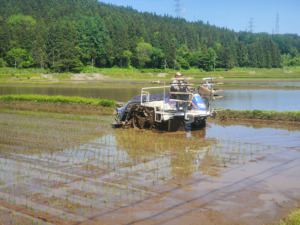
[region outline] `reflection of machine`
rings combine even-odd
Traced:
[[[177,85],[182,87],[180,92],[173,91],[169,93],[166,93],[166,87],[168,91],[171,86],[163,86],[142,88],[140,96],[134,96],[124,107],[124,104],[117,103],[117,108],[115,111],[116,119],[116,123],[112,124],[113,127],[137,127],[141,129],[162,129],[172,131],[183,129],[185,123],[188,123],[195,127],[203,126],[207,117],[215,115],[214,111],[210,109],[208,102],[204,102],[203,98],[198,93],[194,93],[192,88],[180,77]],[[163,89],[163,94],[150,94],[150,91],[155,89]]]

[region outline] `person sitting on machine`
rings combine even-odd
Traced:
[[[187,84],[182,78],[183,75],[179,72],[178,71],[175,75],[175,78],[172,83],[170,88],[170,92],[189,92],[191,91],[190,86],[187,85]],[[172,97],[170,98],[183,100],[187,100],[189,99],[189,95],[181,94],[174,94],[170,96]]]
[[[183,80],[179,79],[180,77],[181,79],[182,74],[179,72],[178,72],[175,74],[175,78],[172,83],[170,89],[171,92],[181,92],[180,88],[181,89],[182,88],[181,84],[183,84]]]

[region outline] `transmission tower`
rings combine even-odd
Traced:
[[[182,16],[182,7],[181,0],[175,0],[175,13],[177,18],[181,18]]]
[[[249,26],[248,26],[250,34],[251,33],[255,32],[254,31],[254,25],[253,18],[250,18]]]
[[[279,24],[279,20],[280,22],[279,17],[279,13],[277,12],[276,20],[275,33],[275,34],[279,34],[280,33]]]

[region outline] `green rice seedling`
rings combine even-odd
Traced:
[[[246,158],[244,154],[242,158],[243,159],[243,163],[247,162],[246,161]]]
[[[225,157],[222,157],[222,162],[224,167],[226,167],[226,162]]]
[[[140,190],[140,196],[142,199],[142,190]]]

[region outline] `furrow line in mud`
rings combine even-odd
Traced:
[[[54,219],[48,219],[50,220],[44,218],[44,220],[39,216],[35,215],[34,217],[31,213],[27,214],[23,208],[22,210],[20,206],[19,206],[8,204],[10,203],[3,202],[0,200],[1,211],[3,214],[5,210],[6,211],[5,213],[9,215],[10,214],[12,220],[12,217],[18,217],[28,221],[29,219],[32,223],[33,224],[37,222],[37,223],[42,225],[44,224],[51,225],[55,225],[61,223],[57,221],[54,223],[49,221],[54,221]],[[0,221],[1,223],[1,219]],[[6,206],[8,207],[5,207]]]
[[[0,200],[0,205],[2,205],[10,209],[24,214],[33,217],[41,219],[45,221],[48,221],[54,224],[64,224],[64,222],[60,219],[57,217],[65,218],[66,214],[69,219],[70,219],[74,221],[86,221],[87,219],[83,217],[72,214],[65,211],[59,210],[61,209],[54,208],[30,201],[26,198],[22,197],[10,196],[10,195],[6,193],[0,192],[0,198],[2,199],[6,199],[10,198],[11,200],[15,202],[15,204],[8,203]],[[38,210],[39,211],[35,211],[24,208],[25,205],[30,205],[30,208]],[[51,214],[50,218],[47,214]]]
[[[201,200],[202,203],[196,207],[190,210],[188,210],[181,214],[179,214],[172,218],[168,218],[167,220],[160,221],[160,225],[175,220],[191,212],[196,211],[200,208],[204,208],[207,205],[217,201],[225,199],[241,191],[249,189],[253,187],[259,183],[263,183],[265,180],[277,175],[282,172],[286,170],[292,169],[298,167],[300,168],[300,162],[299,164],[300,157],[292,159],[289,159],[282,163],[278,165],[273,166],[266,168],[262,171],[259,171],[247,177],[234,181],[228,185],[223,186],[207,192],[198,196],[194,196],[193,198],[172,206],[168,208],[163,211],[152,215],[143,219],[138,220],[128,223],[130,224],[134,224],[152,220],[164,214],[168,211],[173,210],[187,204]],[[244,166],[248,167],[248,164]]]

